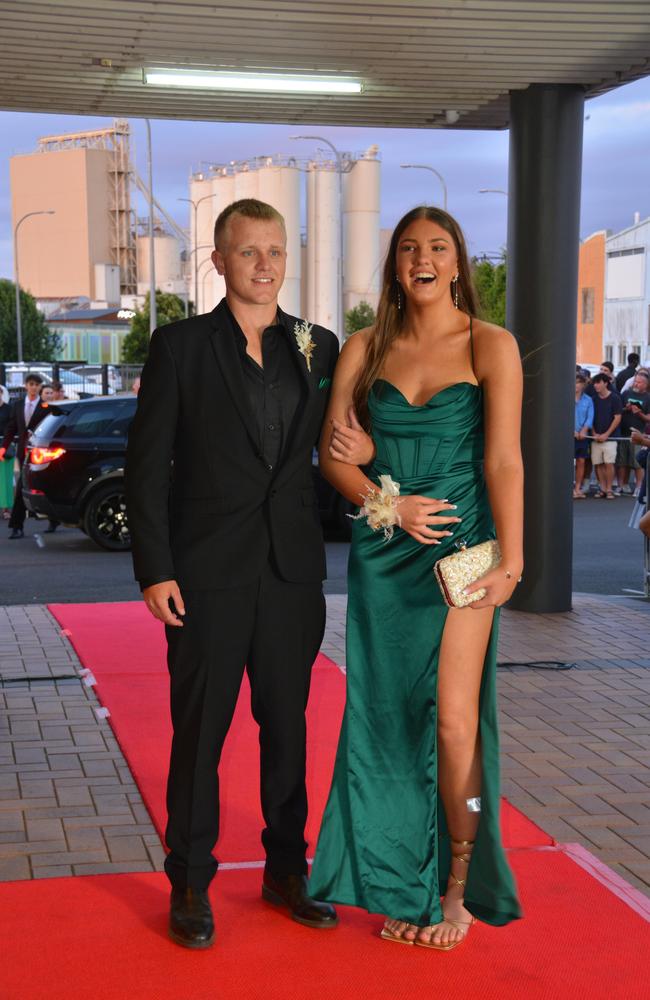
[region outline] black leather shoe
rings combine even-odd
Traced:
[[[307,894],[307,878],[303,875],[291,875],[275,877],[266,869],[263,878],[262,895],[263,899],[276,905],[285,907],[289,910],[293,919],[301,924],[315,928],[323,929],[336,927],[338,923],[338,917],[332,904],[316,901]]]
[[[213,917],[207,891],[188,888],[184,889],[173,888],[171,894],[169,933],[170,938],[177,944],[192,949],[208,948],[213,944],[215,936]]]
[[[54,533],[57,529],[57,523],[54,523],[50,522],[47,528],[42,532],[45,534]]]
[[[20,539],[24,537],[24,533],[23,529],[14,528],[9,535],[10,540],[16,539]]]

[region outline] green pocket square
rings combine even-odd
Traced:
[[[320,389],[327,388],[331,383],[331,378],[327,377],[322,377],[319,382],[318,388]]]

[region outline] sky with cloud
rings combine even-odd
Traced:
[[[381,227],[392,227],[403,213],[419,202],[441,203],[441,188],[436,176],[427,171],[400,170],[404,162],[430,164],[445,177],[448,188],[448,207],[464,227],[472,254],[496,253],[506,242],[506,198],[498,194],[479,194],[479,188],[507,188],[508,132],[338,128],[313,126],[343,151],[361,152],[373,143],[380,147],[382,163]],[[591,100],[586,103],[580,237],[601,229],[619,230],[631,225],[636,211],[644,218],[650,217],[650,77]],[[290,140],[295,126],[153,120],[154,186],[157,199],[180,224],[187,225],[187,206],[176,199],[187,197],[189,173],[208,162],[225,162],[276,153],[310,156],[318,145]],[[0,112],[0,277],[11,277],[13,270],[9,165],[10,156],[35,150],[38,137],[110,125],[108,118]],[[146,142],[144,122],[131,119],[135,164],[143,177],[146,173]],[[137,212],[145,214],[142,203]]]

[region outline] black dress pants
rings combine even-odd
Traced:
[[[210,591],[182,591],[186,611],[183,628],[167,627],[168,659],[171,681],[171,712],[174,731],[167,794],[168,821],[166,839],[169,852],[164,867],[173,887],[206,889],[219,866],[211,853],[219,835],[219,784],[217,771],[225,737],[230,727],[245,667],[250,679],[252,713],[260,729],[261,798],[265,827],[261,835],[268,867],[277,876],[306,873],[304,830],[307,816],[305,711],[308,698],[312,665],[322,640],[325,620],[325,604],[321,583],[299,584],[284,582],[268,562],[258,580],[243,587]]]

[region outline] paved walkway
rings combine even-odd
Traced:
[[[646,603],[576,594],[573,613],[537,616],[503,612],[499,658],[503,791],[513,803],[559,841],[581,843],[638,888],[650,896],[650,656],[648,607]],[[45,607],[0,607],[0,881],[67,875],[161,870],[163,849],[128,768],[73,649]],[[345,595],[328,596],[328,626],[322,651],[341,664],[345,663]],[[544,667],[531,667],[531,661],[543,661]]]

